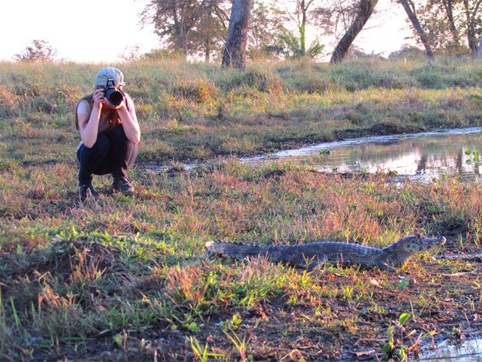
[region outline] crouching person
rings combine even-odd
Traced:
[[[93,93],[86,95],[77,103],[76,112],[76,127],[80,131],[81,141],[77,151],[77,158],[80,164],[78,177],[79,181],[79,197],[82,202],[90,195],[96,198],[99,194],[92,185],[93,175],[113,174],[113,190],[118,191],[126,195],[133,195],[134,187],[127,177],[127,169],[133,166],[137,153],[141,134],[136,115],[134,103],[131,97],[122,91],[124,81],[122,72],[115,68],[108,67],[101,70],[96,75]]]

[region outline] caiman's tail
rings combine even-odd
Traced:
[[[242,259],[251,256],[265,255],[268,251],[268,246],[252,245],[248,245],[232,243],[212,241],[208,241],[205,245],[208,251],[213,254],[237,259]]]

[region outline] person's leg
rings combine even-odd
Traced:
[[[96,142],[92,148],[87,148],[82,143],[77,151],[77,158],[80,164],[79,172],[78,176],[79,180],[79,184],[88,184],[92,182],[92,174],[105,174],[99,169],[105,167],[100,167],[105,161],[110,149],[110,142],[107,136],[103,133],[99,133]]]
[[[129,141],[126,136],[122,125],[118,125],[106,134],[108,135],[111,147],[108,156],[110,168],[109,173],[113,174],[114,181],[113,188],[125,194],[131,194],[134,190],[133,185],[128,181],[127,174],[127,169],[133,166],[138,150],[138,146]]]
[[[126,136],[122,125],[118,125],[107,133],[111,146],[109,154],[110,173],[116,178],[127,178],[127,169],[133,166],[136,156],[137,156],[138,146],[129,141]]]
[[[92,186],[92,175],[95,174],[101,175],[106,173],[102,170],[105,166],[106,157],[110,148],[110,143],[108,138],[102,133],[100,133],[95,144],[92,148],[88,148],[81,144],[77,151],[77,158],[80,164],[78,176],[80,191],[80,195],[81,199],[85,199],[87,196],[87,190],[90,190],[91,194],[97,198],[98,194]]]

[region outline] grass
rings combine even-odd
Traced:
[[[331,67],[307,62],[289,63],[258,63],[251,66],[246,73],[221,70],[217,65],[195,64],[167,61],[155,63],[130,63],[118,65],[124,71],[127,82],[126,90],[135,98],[144,138],[140,156],[143,160],[162,161],[206,160],[221,155],[251,155],[302,143],[337,139],[337,130],[350,128],[365,129],[381,121],[388,121],[428,129],[474,126],[480,125],[482,94],[479,87],[481,75],[477,63],[453,63],[447,60],[434,67],[428,67],[422,63],[362,62],[350,62]],[[78,141],[78,135],[73,129],[75,104],[80,97],[92,89],[92,79],[100,65],[58,64],[30,64],[0,63],[0,107],[2,144],[1,157],[15,164],[62,161],[68,158],[72,144]]]
[[[0,64],[0,256],[0,359],[5,361],[110,359],[139,361],[168,360],[340,360],[370,348],[381,358],[389,330],[395,338],[391,347],[416,355],[419,342],[429,344],[438,338],[461,339],[480,326],[480,264],[470,261],[434,260],[428,252],[414,259],[396,274],[327,264],[311,272],[268,263],[264,258],[239,261],[206,258],[204,242],[219,239],[262,243],[291,244],[322,240],[342,240],[381,248],[414,231],[448,236],[448,252],[480,252],[482,194],[479,186],[453,179],[425,184],[407,181],[395,183],[385,174],[348,177],[313,172],[310,165],[278,162],[255,165],[245,164],[228,155],[246,155],[295,144],[337,137],[335,131],[368,128],[387,117],[397,124],[422,126],[426,128],[477,125],[480,99],[477,64],[456,64],[447,60],[430,69],[421,63],[347,63],[334,67],[305,63],[253,64],[245,75],[234,71],[223,72],[214,65],[175,63],[124,64],[128,90],[136,99],[144,135],[140,160],[131,174],[138,190],[133,199],[110,193],[108,177],[95,178],[102,198],[79,205],[77,198],[74,153],[78,137],[73,126],[73,109],[76,99],[89,90],[97,65],[60,64],[52,65]],[[189,171],[153,172],[147,162],[175,164],[184,160],[205,161],[209,166]],[[399,318],[403,313],[411,315],[400,331]]]

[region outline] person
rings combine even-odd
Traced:
[[[136,115],[134,102],[130,96],[122,91],[124,84],[124,75],[119,69],[108,67],[100,70],[95,77],[93,93],[86,95],[76,105],[76,128],[80,131],[81,141],[77,150],[77,158],[80,164],[78,176],[79,184],[79,197],[82,202],[90,195],[96,199],[99,195],[92,184],[93,175],[113,174],[113,190],[118,191],[126,195],[132,195],[135,189],[127,177],[127,169],[133,166],[138,150],[141,133]],[[110,90],[116,97],[106,97],[106,91]]]

